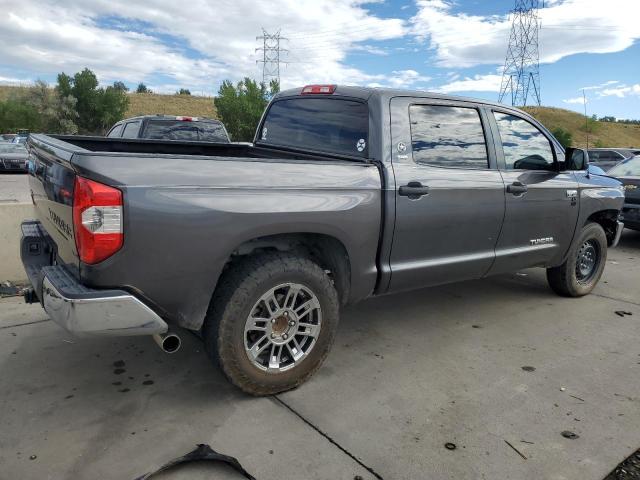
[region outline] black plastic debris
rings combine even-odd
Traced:
[[[148,473],[136,478],[135,480],[146,480],[161,472],[168,470],[180,465],[197,461],[210,461],[224,463],[228,465],[248,480],[257,480],[244,469],[236,458],[216,452],[209,445],[203,444],[198,444],[196,449],[163,465],[155,471]]]
[[[444,444],[445,448],[449,450],[455,450],[457,448],[456,444],[449,442],[448,442]]]
[[[617,466],[604,480],[637,480],[640,476],[640,449],[633,454]]]
[[[564,437],[568,439],[575,439],[579,438],[579,435],[573,432],[569,431],[564,431],[560,434]]]
[[[536,370],[536,368],[532,366],[521,366],[522,370],[528,372],[532,372]]]
[[[614,312],[616,313],[615,314],[621,317],[623,317],[627,315],[630,316],[632,315],[632,312],[619,310]]]

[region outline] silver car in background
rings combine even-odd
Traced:
[[[0,172],[21,172],[26,173],[28,170],[27,166],[28,154],[27,150],[24,144],[10,143],[0,143]]]

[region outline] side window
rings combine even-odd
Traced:
[[[123,124],[118,124],[108,133],[107,137],[112,138],[120,138],[123,130]]]
[[[130,122],[126,124],[123,131],[122,138],[138,138],[138,134],[141,122],[139,121],[133,121],[135,122]]]
[[[484,133],[478,111],[473,108],[435,105],[412,105],[409,109],[413,158],[415,162],[444,167],[488,168],[488,157]]]
[[[494,112],[500,135],[505,159],[506,169],[545,170],[554,170],[554,158],[551,144],[548,138],[534,125],[523,119],[509,114]]]

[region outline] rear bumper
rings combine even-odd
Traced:
[[[21,257],[26,272],[37,296],[47,313],[53,321],[68,331],[80,336],[96,335],[113,336],[151,335],[166,332],[168,327],[165,321],[136,297],[123,290],[94,290],[83,285],[61,265],[50,265],[51,251],[50,241],[40,223],[36,221],[27,221],[22,223]]]

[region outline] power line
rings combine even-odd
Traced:
[[[535,103],[540,106],[539,55],[538,42],[540,23],[538,11],[539,7],[539,0],[515,0],[512,23],[507,53],[504,66],[499,96],[499,100],[501,103],[506,95],[510,95],[511,104],[515,106],[525,106],[531,94]]]
[[[263,27],[261,36],[256,37],[256,40],[262,40],[264,45],[260,48],[256,48],[255,52],[262,51],[263,55],[262,60],[257,60],[256,63],[263,63],[263,78],[262,80],[265,85],[269,84],[271,80],[275,80],[280,84],[280,64],[285,62],[281,61],[280,54],[289,51],[280,47],[280,42],[287,39],[281,36],[279,30],[274,34],[267,33]]]

